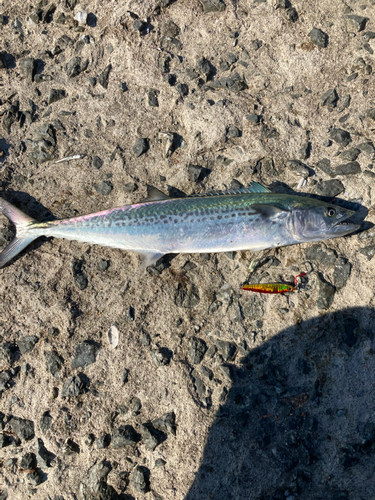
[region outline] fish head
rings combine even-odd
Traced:
[[[292,223],[294,235],[299,242],[307,242],[316,241],[339,237],[349,234],[358,229],[361,225],[343,222],[356,212],[337,206],[333,205],[317,200],[310,200],[305,203],[300,203],[292,209]]]

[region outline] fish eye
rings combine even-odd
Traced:
[[[332,216],[336,215],[336,210],[333,208],[328,208],[326,211],[326,215],[329,217],[334,217]]]

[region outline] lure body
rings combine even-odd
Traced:
[[[0,197],[0,213],[4,213],[16,226],[17,233],[14,239],[0,255],[0,269],[39,236],[57,237],[133,251],[143,255],[143,267],[153,264],[164,255],[170,253],[204,253],[249,250],[255,251],[310,241],[316,241],[345,235],[357,229],[358,225],[341,223],[355,212],[314,199],[292,195],[271,193],[266,187],[254,182],[249,188],[211,195],[180,198],[170,198],[155,188],[150,187],[147,199],[139,203],[79,217],[40,223],[34,220]]]
[[[295,286],[279,283],[269,283],[265,284],[252,284],[244,285],[241,289],[260,293],[277,294],[281,294],[291,292],[296,290]]]

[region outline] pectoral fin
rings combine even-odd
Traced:
[[[262,215],[271,219],[273,219],[285,215],[290,212],[289,210],[285,210],[280,208],[276,206],[265,204],[254,204],[250,207],[255,210]]]
[[[141,269],[145,269],[149,266],[151,266],[155,264],[158,260],[164,256],[164,254],[160,253],[144,252],[140,253],[140,254],[142,258],[141,266],[140,267]]]

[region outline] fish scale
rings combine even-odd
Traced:
[[[317,241],[350,233],[359,227],[353,224],[344,226],[341,222],[354,212],[315,199],[285,194],[274,194],[258,183],[254,183],[249,187],[227,194],[219,193],[179,198],[170,198],[155,188],[149,187],[149,197],[139,203],[79,217],[40,223],[35,221],[0,197],[0,209],[16,226],[16,237],[0,255],[0,268],[4,265],[32,241],[40,236],[57,237],[138,252],[143,255],[143,267],[151,264],[167,253],[204,253],[246,250],[259,250],[310,241]]]

